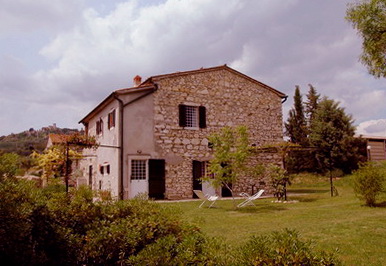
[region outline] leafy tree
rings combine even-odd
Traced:
[[[234,201],[232,185],[237,181],[239,177],[246,169],[246,161],[250,153],[247,128],[244,126],[239,126],[235,128],[227,127],[222,128],[222,130],[209,136],[209,141],[213,146],[213,158],[210,162],[208,169],[214,178],[206,177],[205,179],[210,179],[214,187],[218,187],[225,186],[231,193]]]
[[[357,148],[351,144],[354,140],[355,127],[353,125],[353,121],[351,116],[346,114],[343,107],[339,107],[339,103],[325,97],[320,102],[318,108],[315,113],[314,121],[311,125],[310,141],[313,146],[317,147],[316,156],[320,169],[325,172],[328,170],[331,172],[334,168],[341,168],[343,163],[347,161],[349,157],[357,152]],[[332,177],[330,174],[331,188],[331,193],[333,193]]]
[[[20,166],[20,156],[14,153],[6,153],[1,155],[0,156],[0,180],[1,180],[6,177],[12,177],[16,175],[16,173]]]
[[[99,147],[94,137],[88,137],[78,133],[66,136],[66,140],[62,144],[58,144],[51,147],[40,154],[34,151],[30,156],[35,159],[38,168],[43,171],[42,177],[48,182],[50,178],[54,178],[59,177],[66,176],[66,189],[68,192],[68,176],[71,170],[70,166],[73,159],[82,159],[81,148],[94,148]]]
[[[362,38],[362,53],[360,57],[361,62],[368,68],[369,73],[377,77],[386,77],[386,0],[363,0],[351,5],[347,8],[346,18],[358,32],[358,33]]]
[[[302,96],[300,92],[299,86],[296,86],[294,97],[294,106],[289,112],[289,116],[285,125],[286,133],[292,143],[303,145],[307,145],[307,127],[304,113],[304,109],[302,100]]]
[[[366,205],[371,207],[376,205],[376,199],[379,194],[384,191],[385,167],[381,167],[373,163],[367,163],[362,165],[358,170],[354,172],[353,177],[353,186],[355,193],[359,198],[364,200]]]
[[[286,172],[283,168],[276,165],[270,165],[267,169],[268,173],[270,177],[270,184],[274,190],[273,194],[277,199],[279,201],[283,200],[287,200],[287,195],[286,191],[287,185],[290,185],[290,181],[287,175],[286,176]]]

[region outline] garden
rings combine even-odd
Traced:
[[[209,236],[219,238],[233,247],[243,244],[253,235],[264,235],[287,229],[295,230],[299,234],[301,239],[312,241],[314,250],[333,252],[341,261],[343,265],[386,265],[386,253],[384,249],[386,242],[386,221],[385,217],[386,205],[386,194],[380,194],[375,207],[366,207],[364,202],[357,198],[352,187],[353,177],[347,176],[333,181],[340,195],[334,197],[330,196],[329,178],[307,174],[300,174],[295,177],[288,191],[289,203],[277,203],[273,197],[262,198],[255,201],[255,206],[251,206],[235,209],[231,200],[223,200],[216,202],[217,208],[198,208],[199,203],[194,201],[169,203],[181,211],[184,219],[200,227],[203,232]]]

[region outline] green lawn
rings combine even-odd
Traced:
[[[346,179],[335,182],[340,196],[331,198],[327,180],[314,184],[292,185],[289,192],[298,194],[290,196],[289,200],[297,200],[297,203],[274,203],[272,198],[266,198],[255,201],[256,207],[248,207],[240,209],[234,209],[232,200],[222,200],[218,202],[216,208],[198,208],[198,201],[168,203],[179,208],[186,220],[199,226],[207,235],[222,238],[231,245],[236,246],[244,242],[253,234],[263,234],[286,228],[296,229],[303,239],[315,241],[315,247],[321,250],[332,251],[338,248],[338,256],[345,265],[386,265],[386,209],[385,198],[380,199],[381,206],[374,208],[365,207],[355,196]]]

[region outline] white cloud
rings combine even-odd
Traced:
[[[357,127],[356,133],[359,135],[363,135],[380,136],[386,136],[386,119],[380,119],[376,120],[371,120],[360,123]]]
[[[324,0],[307,1],[289,0],[285,1],[277,0],[246,1],[236,0],[174,0],[132,1],[116,0],[107,2],[100,0],[37,0],[32,2],[27,0],[4,1],[0,0],[2,21],[0,28],[0,39],[5,39],[11,32],[16,30],[16,42],[44,28],[50,38],[45,42],[40,39],[39,54],[30,47],[37,47],[36,42],[19,51],[20,56],[5,56],[0,65],[1,75],[0,88],[6,108],[12,109],[11,99],[16,95],[20,105],[29,108],[31,117],[19,121],[27,128],[36,121],[56,122],[60,126],[62,120],[66,127],[74,126],[88,111],[113,90],[132,85],[132,77],[138,74],[145,78],[152,75],[226,64],[290,95],[289,100],[284,106],[285,116],[291,106],[295,85],[300,85],[305,95],[309,83],[313,84],[320,93],[340,101],[358,122],[385,117],[386,113],[383,103],[386,99],[384,83],[367,75],[365,68],[357,62],[360,51],[360,42],[354,31],[344,20],[346,1]],[[11,131],[17,115],[8,111],[7,118],[0,118],[4,126],[3,132]],[[40,56],[45,68],[31,69],[31,64]],[[21,57],[24,50],[33,57]],[[11,41],[6,48],[13,47]]]

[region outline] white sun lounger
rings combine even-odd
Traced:
[[[259,198],[264,192],[264,190],[262,189],[255,194],[251,196],[245,193],[242,193],[241,195],[246,197],[246,199],[244,201],[237,205],[237,207],[243,207],[248,205],[252,205],[254,206],[256,205],[252,202],[255,200]]]
[[[212,207],[216,202],[219,197],[216,195],[206,195],[200,190],[193,190],[194,193],[203,201],[200,205],[199,208],[201,208],[207,201],[209,204],[208,208]]]

